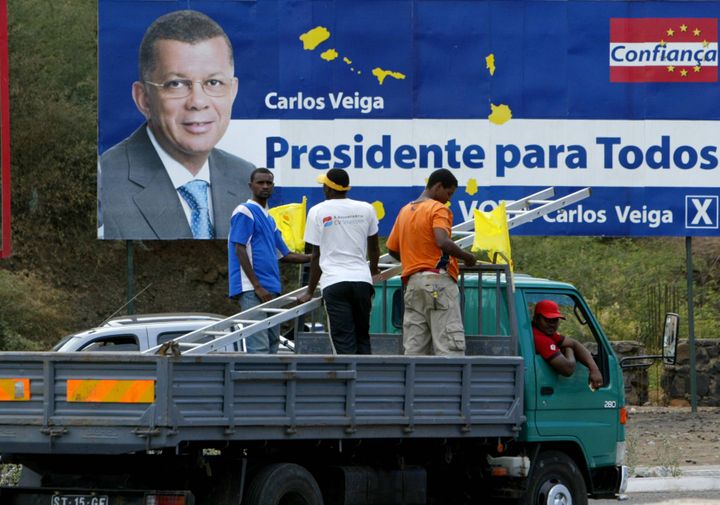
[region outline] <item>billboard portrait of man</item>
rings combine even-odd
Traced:
[[[232,106],[238,91],[238,82],[234,72],[233,47],[223,28],[207,15],[191,10],[180,10],[160,16],[146,30],[139,49],[139,79],[132,84],[132,99],[145,120],[132,134],[100,155],[98,178],[100,219],[99,238],[132,240],[161,239],[225,239],[228,234],[230,217],[234,208],[250,196],[247,181],[254,165],[215,147],[225,133],[231,120]]]

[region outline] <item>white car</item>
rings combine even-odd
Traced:
[[[158,314],[128,315],[112,318],[97,327],[63,337],[51,350],[58,352],[141,352],[226,318],[226,316],[208,313],[162,313]],[[219,352],[245,352],[244,341],[231,343]],[[281,344],[279,352],[293,352],[293,343],[281,337]],[[198,343],[209,342],[213,337],[207,336]]]

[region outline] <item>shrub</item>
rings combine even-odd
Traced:
[[[0,350],[38,350],[47,347],[65,333],[69,325],[70,315],[62,309],[65,296],[62,292],[51,287],[32,274],[26,272],[16,273],[0,270]]]

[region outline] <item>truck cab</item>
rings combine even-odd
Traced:
[[[626,478],[623,463],[625,453],[624,412],[624,391],[621,368],[607,337],[581,293],[571,284],[519,274],[512,274],[514,288],[513,303],[516,310],[508,310],[507,291],[499,288],[505,285],[504,276],[466,273],[459,279],[466,335],[466,354],[519,354],[524,360],[524,413],[526,418],[516,444],[532,463],[531,473],[541,467],[550,467],[553,473],[541,472],[538,483],[529,478],[525,484],[547,498],[576,495],[586,489],[592,497],[612,496],[625,485]],[[535,304],[542,300],[551,300],[557,303],[565,319],[561,322],[559,333],[577,340],[589,349],[603,376],[604,385],[596,390],[589,388],[587,368],[579,362],[572,376],[566,377],[556,372],[535,350],[532,325]],[[376,287],[371,323],[371,333],[401,335],[403,304],[401,280],[396,277]],[[499,337],[511,333],[511,325],[517,328],[517,349],[506,349],[508,340]],[[567,468],[575,468],[583,478],[579,482]],[[508,321],[508,314],[516,313],[516,321]],[[561,483],[560,487],[549,485],[556,480]],[[487,335],[498,335],[495,340]]]

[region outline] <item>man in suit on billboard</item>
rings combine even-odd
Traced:
[[[101,239],[200,239],[227,238],[232,210],[251,196],[246,183],[254,167],[251,163],[214,147],[226,132],[231,118],[232,105],[238,90],[231,43],[222,28],[205,14],[184,9],[161,16],[146,31],[139,52],[139,80],[132,84],[132,97],[138,109],[146,119],[145,123],[127,138],[104,153],[100,159],[99,184],[102,219]]]

